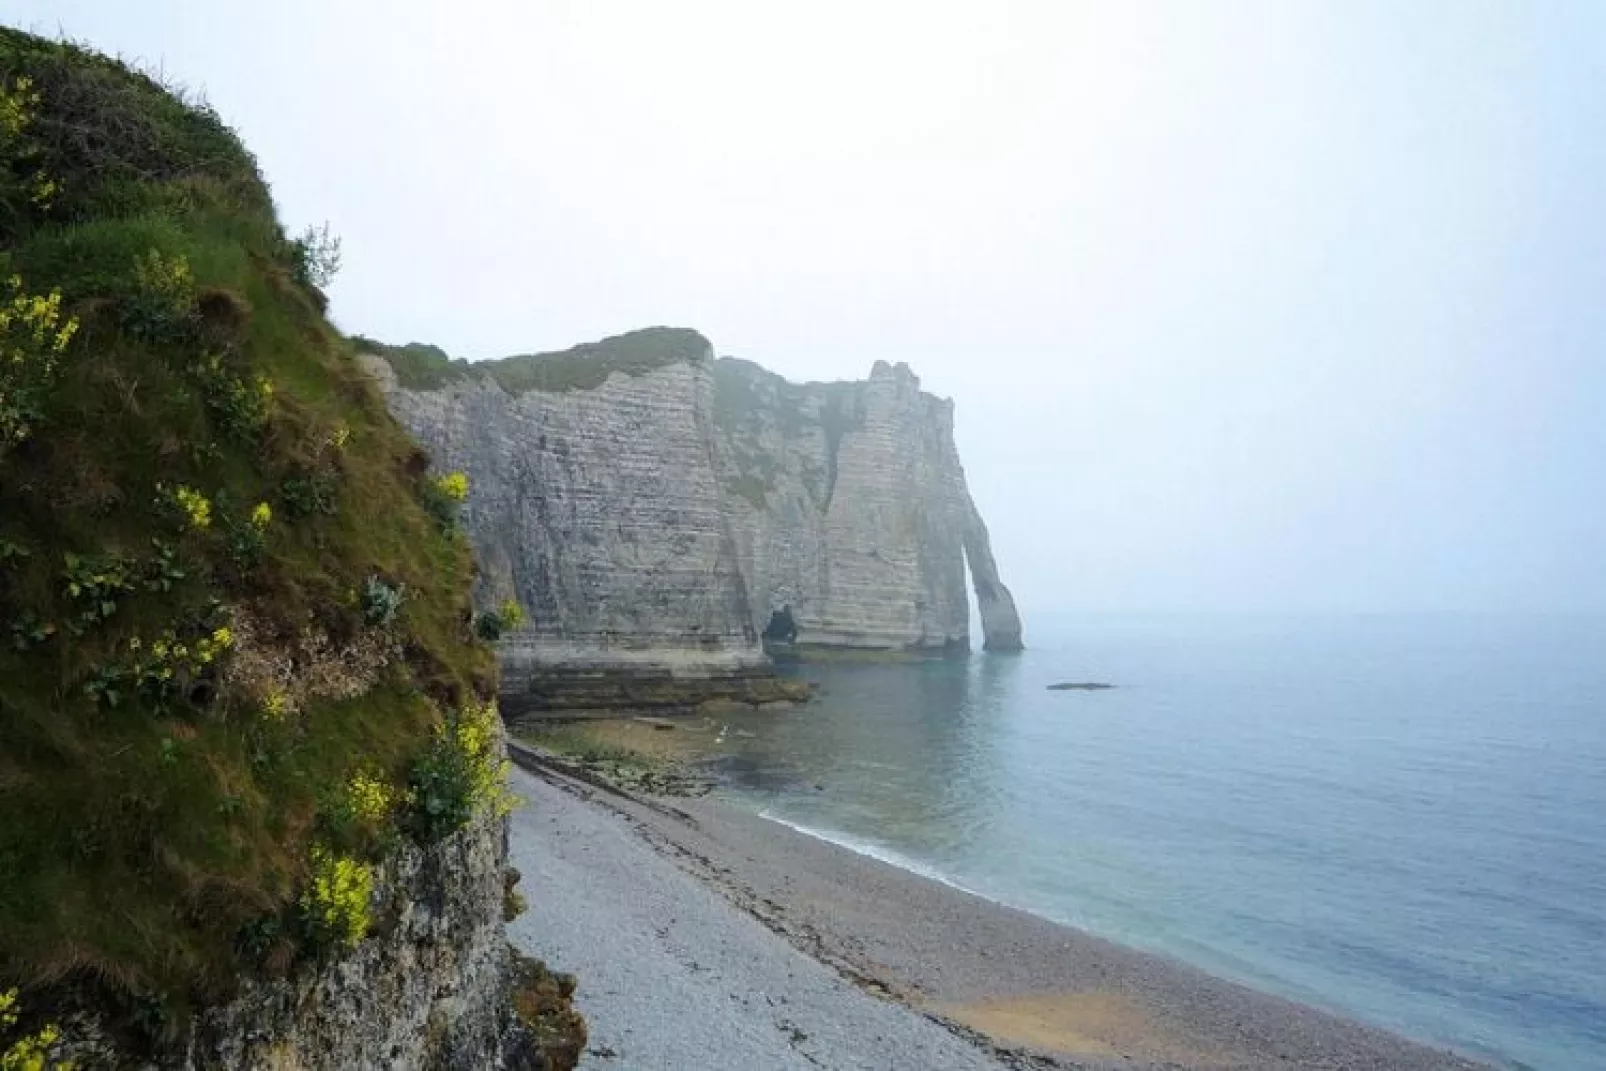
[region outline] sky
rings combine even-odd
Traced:
[[[559,348],[656,323],[699,328],[722,353],[752,359],[794,379],[861,378],[876,359],[909,362],[931,391],[954,398],[960,451],[1008,582],[1028,615],[1035,611],[1606,611],[1606,3],[1536,0],[1076,2],[1072,0],[572,0],[340,1],[0,0],[0,19],[123,55],[203,93],[255,151],[291,229],[327,221],[344,246],[331,312],[344,330],[478,358]]]

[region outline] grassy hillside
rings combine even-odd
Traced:
[[[391,419],[343,340],[323,318],[317,246],[286,239],[253,158],[215,114],[114,61],[0,27],[0,817],[0,999],[15,991],[0,1025],[22,1033],[81,998],[122,1010],[128,1028],[159,1040],[197,1004],[227,996],[241,972],[276,973],[364,938],[370,869],[401,837],[432,838],[454,830],[495,791],[483,736],[495,660],[469,633],[471,558],[421,454]]]
[[[462,358],[454,360],[437,347],[419,343],[395,346],[360,337],[352,340],[361,350],[384,357],[396,373],[400,385],[412,389],[435,389],[472,375],[488,375],[511,394],[533,390],[551,392],[595,389],[614,371],[636,376],[671,364],[705,359],[710,343],[694,329],[652,327],[555,352],[522,355],[471,364]]]

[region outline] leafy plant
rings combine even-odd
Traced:
[[[13,648],[19,651],[27,651],[39,646],[48,641],[56,633],[56,626],[41,619],[34,611],[24,610],[11,620],[10,627]]]
[[[332,477],[321,472],[288,477],[281,483],[280,496],[289,514],[295,518],[305,518],[316,514],[333,515],[336,511],[336,484]]]
[[[116,664],[112,663],[95,667],[84,686],[84,692],[98,704],[110,708],[118,708],[127,693],[129,682],[128,672]]]
[[[65,591],[77,614],[68,627],[78,635],[112,617],[118,609],[118,599],[134,590],[129,563],[119,557],[104,555],[86,558],[69,552],[64,555],[65,569],[63,575]]]
[[[31,557],[31,553],[25,545],[0,538],[0,566],[8,566],[15,563],[19,563]]]
[[[368,625],[376,627],[390,625],[405,600],[405,585],[392,586],[376,575],[370,575],[366,581],[361,600],[361,608],[364,620]]]
[[[172,591],[175,586],[187,578],[188,574],[179,561],[179,552],[177,547],[161,539],[152,539],[152,545],[156,555],[145,564],[145,590],[154,593],[166,593]]]

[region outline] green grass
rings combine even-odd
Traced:
[[[0,78],[31,77],[41,97],[26,160],[61,180],[63,194],[47,209],[0,217],[0,269],[20,275],[33,294],[57,288],[81,324],[31,437],[0,455],[0,542],[23,549],[0,566],[0,992],[17,985],[34,1007],[87,999],[177,1023],[191,1006],[218,999],[259,963],[240,935],[293,907],[324,800],[361,765],[400,791],[446,710],[494,692],[494,655],[469,634],[472,559],[465,542],[426,513],[426,460],[393,420],[305,279],[251,156],[217,117],[114,61],[0,27]],[[117,706],[99,703],[84,687],[168,628],[185,637],[246,614],[260,623],[257,652],[287,656],[306,629],[327,636],[335,647],[384,641],[402,653],[358,696],[316,699],[283,721],[264,716],[260,687],[231,673],[228,656],[192,677],[193,688],[161,704],[127,686]],[[141,294],[133,264],[152,251],[194,273],[193,304],[163,332],[134,331]],[[80,635],[67,627],[82,610],[65,588],[65,555],[129,561],[138,581]],[[383,638],[365,623],[354,595],[374,575],[406,587],[407,601]],[[198,489],[213,504],[213,524],[197,530],[161,504],[160,484]],[[242,565],[228,535],[263,501],[273,510],[259,561]],[[285,495],[286,482],[311,477],[332,489],[333,512],[296,516]],[[267,379],[274,389],[263,419],[239,421],[226,387]],[[11,624],[24,618],[55,625],[55,634],[24,651],[11,646]],[[154,540],[175,549],[179,577],[156,584]]]
[[[416,343],[393,347],[364,337],[352,340],[360,351],[381,356],[390,364],[402,386],[411,389],[436,389],[472,376],[487,376],[514,395],[528,391],[557,392],[596,389],[614,372],[637,376],[672,364],[706,359],[709,344],[703,336],[690,329],[653,327],[556,352],[525,355],[472,363],[460,359],[454,360],[437,347]]]

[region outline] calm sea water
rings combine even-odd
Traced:
[[[745,804],[824,837],[1052,919],[1185,960],[1217,973],[1517,1068],[1606,1069],[1606,620],[1406,617],[1306,618],[1098,618],[1033,621],[1024,655],[922,665],[814,667],[803,673],[821,684],[820,700],[798,713],[733,718],[732,793]],[[1048,683],[1089,680],[1118,684],[1106,692],[1047,692]]]

